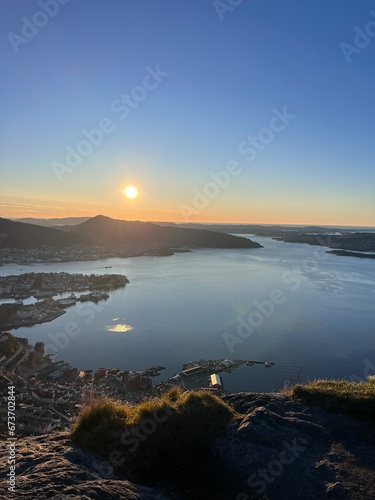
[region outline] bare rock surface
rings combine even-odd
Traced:
[[[30,499],[81,500],[91,499],[100,500],[115,500],[119,499],[136,500],[168,500],[168,497],[158,490],[134,484],[128,481],[114,478],[114,474],[109,465],[104,463],[98,458],[76,447],[70,440],[66,432],[23,438],[16,441],[16,494],[8,491],[6,458],[8,454],[6,449],[7,441],[0,442],[0,453],[2,465],[0,476],[0,498]]]
[[[314,500],[329,499],[367,500],[375,498],[375,432],[374,423],[361,421],[345,415],[328,412],[321,408],[293,399],[289,395],[277,394],[240,393],[227,396],[223,399],[245,416],[236,425],[232,425],[219,445],[221,452],[243,480],[243,485],[235,500],[246,500],[253,497],[253,491],[264,498],[279,500],[310,499]]]

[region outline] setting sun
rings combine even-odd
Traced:
[[[130,185],[125,188],[124,192],[127,198],[132,199],[134,199],[138,194],[138,189],[134,186]]]

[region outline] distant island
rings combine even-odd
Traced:
[[[375,259],[375,253],[373,254],[358,252],[353,252],[342,250],[330,250],[332,251],[327,251],[327,253],[342,256],[347,256],[354,257],[371,259]]]

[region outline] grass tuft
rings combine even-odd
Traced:
[[[294,397],[306,399],[315,404],[333,410],[345,413],[349,413],[365,417],[375,417],[375,377],[369,376],[365,382],[354,382],[343,380],[317,380],[304,385],[298,384],[291,388],[291,393]]]
[[[103,396],[98,398],[94,398],[85,406],[81,409],[76,422],[72,428],[71,435],[72,439],[80,443],[82,446],[91,451],[96,451],[99,449],[105,449],[113,437],[123,426],[128,415],[128,411],[126,406],[116,401],[111,400]]]
[[[83,408],[71,433],[71,437],[77,444],[98,454],[111,462],[111,457],[116,456],[115,469],[129,479],[153,485],[162,484],[171,486],[171,481],[178,490],[196,483],[201,488],[200,481],[195,479],[201,476],[209,485],[210,467],[215,461],[212,451],[213,441],[237,415],[229,406],[216,396],[206,391],[181,391],[178,387],[159,397],[133,406],[125,406],[105,398],[93,401]],[[221,480],[214,474],[212,479],[216,487],[225,488],[224,484],[220,486]]]

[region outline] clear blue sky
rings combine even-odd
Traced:
[[[0,7],[0,53],[3,69],[1,82],[0,217],[90,215],[101,213],[124,219],[284,223],[310,223],[375,226],[375,2],[370,0],[251,0],[214,2],[210,0],[66,0],[64,5],[52,0],[2,0]],[[106,118],[107,132],[77,166],[68,163],[66,146],[76,150],[80,141],[87,140],[82,131],[95,129]],[[238,163],[236,174],[227,174],[220,187],[209,174],[225,169],[230,161]],[[129,201],[122,190],[131,183],[139,189],[138,197]],[[275,110],[295,116],[286,124],[275,117]],[[355,26],[370,33],[355,41]],[[341,43],[351,44],[355,51],[344,54]],[[257,140],[257,148],[246,143],[250,135]],[[158,68],[163,76],[144,78]],[[50,14],[43,14],[42,4],[49,4]],[[130,94],[130,105],[121,100]],[[271,122],[278,130],[270,132]],[[31,23],[25,29],[25,18]]]

